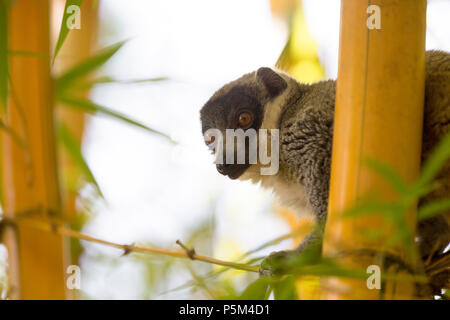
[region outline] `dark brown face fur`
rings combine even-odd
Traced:
[[[255,95],[252,95],[251,90],[243,86],[235,86],[226,94],[212,99],[206,103],[201,112],[202,130],[203,135],[209,129],[213,128],[221,131],[224,138],[226,135],[226,129],[241,129],[246,130],[251,128],[258,130],[261,126],[263,114],[263,107]],[[218,172],[233,179],[239,178],[250,165],[248,163],[248,149],[246,144],[246,164],[237,164],[236,158],[233,164],[226,164],[225,161],[226,152],[224,152],[224,159],[223,164],[216,164]],[[244,116],[251,116],[251,121],[249,125],[242,127],[239,120]]]
[[[203,107],[200,112],[202,125],[202,133],[204,134],[210,129],[217,129],[221,131],[224,138],[225,143],[226,129],[240,129],[247,130],[251,128],[257,131],[259,130],[263,121],[264,110],[264,106],[268,101],[281,93],[287,86],[286,82],[275,72],[268,68],[261,68],[256,72],[250,73],[227,85],[216,92]],[[232,179],[237,179],[244,173],[249,166],[248,138],[246,141],[245,164],[237,164],[236,153],[234,164],[226,164],[225,159],[226,155],[225,148],[223,153],[224,159],[223,164],[216,164],[218,172]],[[250,115],[252,121],[247,125],[243,125]]]

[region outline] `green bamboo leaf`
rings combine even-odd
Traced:
[[[12,139],[16,142],[19,147],[25,150],[28,148],[26,141],[21,137],[10,127],[0,120],[0,130],[3,130],[6,134],[10,135]]]
[[[126,116],[121,113],[100,105],[94,103],[88,100],[86,100],[75,98],[63,96],[64,97],[59,97],[59,101],[67,106],[76,108],[92,114],[97,114],[97,113],[109,116],[127,123],[132,125],[143,129],[151,133],[156,134],[163,137],[171,142],[171,143],[176,144],[168,135],[157,130],[151,128],[145,125]]]
[[[433,151],[431,155],[427,160],[423,166],[421,174],[417,184],[419,186],[423,186],[430,183],[436,176],[450,157],[450,133],[447,133],[444,137],[438,144]]]
[[[348,278],[364,279],[367,278],[367,274],[364,270],[352,269],[343,267],[335,263],[331,260],[323,259],[323,261],[317,264],[305,266],[301,268],[297,269],[295,273],[299,275],[304,275],[327,276],[334,276]]]
[[[135,84],[146,83],[159,82],[168,80],[169,79],[165,77],[149,78],[145,79],[123,80],[114,79],[108,76],[103,76],[105,77],[100,77],[89,81],[76,83],[71,86],[72,89],[83,90],[89,89],[93,87],[94,86],[104,84],[110,84],[114,83],[119,84]]]
[[[260,278],[250,284],[239,297],[238,299],[241,300],[266,300],[268,297],[268,292],[269,284],[270,280],[267,278]]]
[[[9,0],[0,0],[0,109],[5,115],[7,111],[8,82],[8,73],[9,75],[8,66],[9,65],[8,58],[8,22]]]
[[[60,94],[77,79],[85,75],[98,68],[108,61],[120,48],[124,45],[125,41],[120,42],[105,48],[99,52],[95,55],[87,59],[76,65],[56,78],[56,85],[57,93]]]
[[[383,163],[377,159],[369,157],[366,157],[363,159],[363,163],[381,175],[398,193],[404,195],[409,193],[409,187],[401,176],[391,167],[387,164]]]
[[[425,205],[419,208],[418,213],[418,219],[420,220],[424,220],[436,215],[442,213],[447,210],[450,210],[450,198],[446,198],[448,199],[442,199]]]
[[[396,213],[400,211],[404,208],[401,204],[395,202],[389,203],[380,202],[376,201],[365,201],[348,209],[343,211],[342,215],[345,217],[366,216],[375,215],[382,215],[388,217],[392,217],[392,214]]]
[[[64,42],[67,37],[70,30],[67,26],[67,20],[73,13],[69,11],[68,13],[68,8],[73,5],[75,5],[81,8],[82,0],[66,0],[66,2],[64,10],[63,17],[59,34],[57,42],[55,49],[53,60],[54,61],[62,46]]]
[[[88,181],[92,183],[95,187],[99,195],[104,198],[103,194],[98,183],[83,156],[81,152],[80,148],[72,134],[68,128],[64,123],[60,123],[58,129],[58,136],[59,140],[76,165],[80,168]]]
[[[293,276],[287,276],[282,279],[278,281],[273,282],[271,285],[272,289],[273,287],[274,299],[277,300],[297,300],[298,298],[296,284],[295,280],[297,279]]]

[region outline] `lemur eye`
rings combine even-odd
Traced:
[[[253,118],[252,119],[252,114],[246,111],[243,112],[239,114],[238,122],[240,127],[245,128],[251,125]]]

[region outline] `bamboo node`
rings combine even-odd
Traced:
[[[4,217],[0,220],[0,239],[4,238],[3,237],[4,230],[8,227],[12,228],[15,232],[17,229],[17,225],[14,220]]]
[[[133,251],[133,247],[135,246],[135,243],[133,243],[129,245],[127,244],[123,245],[123,249],[124,251],[122,255],[122,256],[126,256],[127,255]]]
[[[186,254],[191,260],[195,260],[195,255],[196,253],[194,248],[190,249],[185,246],[180,240],[177,240],[176,243],[177,244],[182,248],[185,250]]]

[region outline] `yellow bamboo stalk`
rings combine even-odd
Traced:
[[[353,205],[366,193],[375,191],[386,199],[393,199],[394,192],[380,176],[361,163],[361,156],[370,156],[390,164],[408,181],[413,181],[419,174],[422,129],[425,63],[425,35],[426,0],[342,0],[341,13],[340,46],[332,161],[328,220],[325,234],[324,253],[328,255],[350,250],[368,249],[388,251],[398,256],[403,256],[402,248],[382,246],[386,238],[370,239],[361,233],[379,230],[386,231],[391,235],[397,231],[388,226],[385,220],[378,216],[351,218],[342,218],[340,213]],[[323,280],[322,298],[333,299],[380,299],[380,290],[368,290],[365,280],[349,280],[329,278]],[[409,298],[414,295],[411,282],[397,282],[396,289],[388,282],[384,298]],[[340,260],[344,265],[365,270],[371,264],[381,264],[374,257],[350,254]],[[381,29],[369,29],[365,23],[372,12],[367,13],[368,5],[376,5],[380,7]],[[415,225],[415,211],[411,210],[406,217],[412,231]]]
[[[10,59],[10,68],[11,90],[7,123],[25,141],[25,146],[21,146],[6,133],[2,132],[2,183],[4,212],[9,218],[37,207],[45,208],[42,212],[52,212],[56,216],[60,216],[61,212],[54,138],[52,83],[50,76],[50,59],[40,57],[12,55]],[[18,226],[16,235],[17,243],[12,238],[12,230],[8,229],[7,245],[9,254],[11,293],[10,297],[26,299],[65,299],[64,263],[65,253],[65,242],[61,235],[46,232],[25,226]],[[18,0],[11,5],[9,28],[10,42],[10,50],[38,52],[49,56],[49,2],[45,0]],[[47,221],[47,216],[43,214],[37,218]]]

